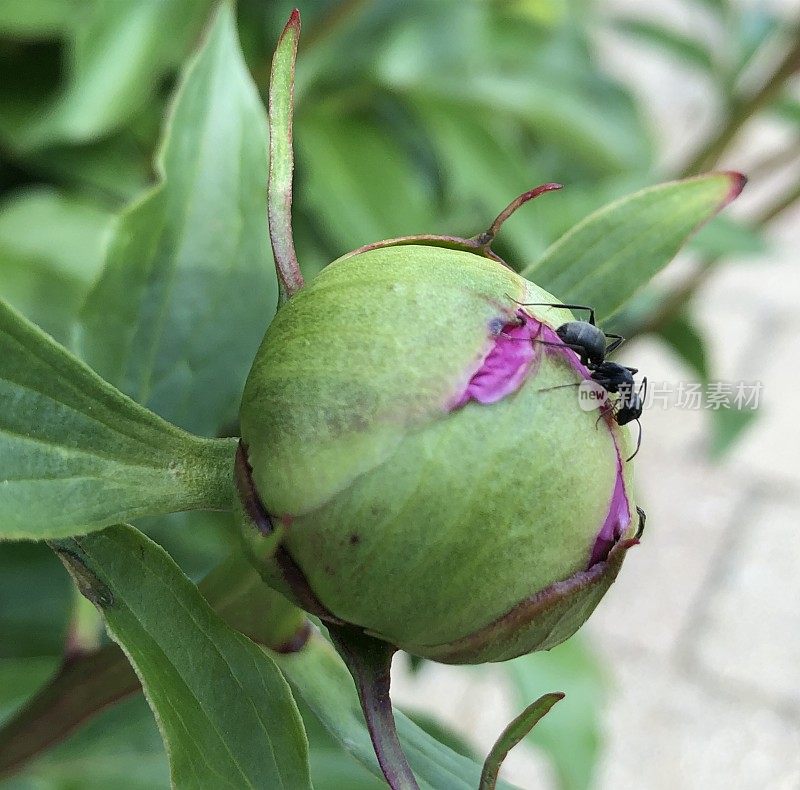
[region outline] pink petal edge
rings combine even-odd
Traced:
[[[496,403],[519,389],[528,377],[535,374],[543,352],[560,354],[583,379],[590,379],[590,372],[580,361],[574,351],[564,346],[554,329],[519,309],[516,314],[523,321],[507,323],[494,331],[494,343],[463,391],[452,403],[450,411],[460,408],[470,401],[486,404]],[[605,560],[613,547],[620,539],[630,524],[631,512],[623,474],[623,463],[617,437],[612,433],[617,460],[617,473],[607,515],[594,543],[587,569]],[[611,432],[611,421],[608,417],[602,420]]]

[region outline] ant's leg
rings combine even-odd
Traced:
[[[592,380],[601,386],[601,387],[609,392],[616,392],[618,388],[615,388],[611,378],[607,376],[601,376],[597,370],[591,376]]]
[[[634,537],[634,539],[638,541],[641,537],[644,531],[646,520],[646,514],[642,508],[638,506],[636,506],[637,513],[639,518],[639,522],[637,531]]]
[[[511,337],[505,333],[501,333],[502,336],[509,340],[523,342],[535,342],[544,345],[557,348],[568,348],[577,354],[581,360],[582,364],[586,364],[582,356],[584,353],[584,349],[579,346],[562,342],[556,342],[540,340],[533,338],[515,338]]]
[[[595,326],[595,312],[593,308],[588,306],[575,304],[553,303],[523,303],[516,300],[506,294],[509,299],[520,306],[543,306],[555,308],[561,308],[575,310],[584,310],[589,312],[589,323]]]
[[[624,366],[626,370],[628,370],[631,374],[636,375],[634,374],[638,373],[638,369],[626,366]]]
[[[580,386],[581,382],[573,382],[566,384],[558,385],[554,385],[550,387],[540,388],[542,389],[535,390],[535,392],[547,392],[564,388]]]
[[[583,348],[577,345],[564,342],[556,342],[540,340],[536,340],[533,342],[537,342],[543,345],[559,348],[567,348],[573,351],[580,356],[584,352]]]
[[[632,455],[626,459],[626,463],[632,460],[638,453],[641,446],[642,436],[642,427],[639,419],[637,417],[636,421],[639,429],[636,448]]]
[[[646,376],[642,380],[639,389],[638,394],[643,404],[645,400],[647,392],[648,380]]]
[[[548,341],[539,340],[535,337],[520,337],[514,338],[501,331],[500,335],[508,340],[532,343],[536,342],[541,344],[559,348],[569,348],[578,353],[582,350],[579,347],[564,343],[559,343]]]
[[[614,404],[607,402],[600,406],[600,413],[597,419],[595,425],[596,430],[599,424],[600,420],[606,417],[610,413],[612,414],[612,418],[615,418],[616,414]]]
[[[625,342],[625,338],[623,336],[612,333],[604,333],[607,338],[612,338],[613,342],[608,345],[606,349],[606,354],[607,356],[611,354],[621,346]]]

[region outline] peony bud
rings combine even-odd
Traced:
[[[637,524],[629,473],[630,435],[608,412],[580,408],[577,385],[591,374],[554,331],[573,316],[565,309],[524,305],[557,300],[491,257],[422,243],[372,245],[335,261],[280,309],[267,332],[250,372],[241,407],[242,444],[236,466],[245,539],[267,584],[329,622],[348,624],[415,654],[450,663],[497,661],[553,646],[568,638],[585,621],[617,574]]]

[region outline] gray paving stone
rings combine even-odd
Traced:
[[[650,516],[643,544],[632,552],[621,575],[587,626],[617,684],[605,716],[606,748],[594,790],[800,790],[800,430],[794,395],[800,391],[800,265],[800,209],[785,214],[771,232],[772,248],[762,260],[731,261],[714,273],[692,302],[692,316],[707,338],[712,379],[735,381],[761,380],[765,384],[759,419],[723,461],[715,465],[707,460],[711,416],[705,411],[652,408],[645,413],[643,445],[636,471],[640,497]],[[598,44],[602,61],[628,82],[643,101],[659,142],[659,160],[668,169],[686,161],[699,140],[711,127],[719,112],[710,85],[670,61],[616,36],[602,35]],[[395,693],[398,700],[440,715],[484,753],[516,710],[500,674],[431,666],[414,679],[403,672]],[[661,344],[649,339],[628,344],[622,357],[656,382],[695,381],[695,373]],[[702,12],[679,0],[644,5],[640,0],[602,0],[605,11],[661,17],[692,36],[713,36]],[[782,132],[770,120],[749,125],[722,165],[744,170],[772,146]],[[556,788],[545,762],[531,751],[515,750],[510,755],[507,777],[523,788]],[[775,180],[751,184],[730,214],[744,217],[798,178],[788,169]],[[683,256],[659,277],[665,283],[681,279],[691,267],[691,256]],[[797,15],[800,0],[767,0],[767,6]]]
[[[800,487],[800,422],[797,418],[796,399],[800,389],[800,368],[797,364],[800,332],[795,333],[793,326],[791,330],[771,339],[772,352],[762,372],[757,378],[763,383],[763,394],[756,423],[744,434],[726,459],[726,465],[741,477],[748,476],[762,480],[765,485],[788,486]]]
[[[479,668],[457,667],[426,663],[418,673],[412,675],[404,659],[398,658],[393,664],[392,697],[395,704],[408,711],[418,711],[428,714],[463,736],[479,756],[485,757],[504,728],[522,710],[511,692],[505,672],[498,666],[484,666]],[[556,787],[554,774],[545,759],[534,750],[522,746],[512,750],[504,762],[501,774],[502,778],[526,790]]]
[[[800,558],[800,500],[777,502],[770,498],[764,501],[755,517],[742,527],[744,533],[739,537],[734,554],[725,561],[717,589],[705,600],[706,614],[699,626],[692,653],[704,671],[719,681],[730,682],[757,693],[763,692],[779,706],[783,704],[800,711],[800,574],[797,569]]]
[[[643,338],[625,346],[620,358],[621,363],[636,367],[648,378],[650,389],[649,401],[642,420],[643,434],[642,448],[636,460],[637,471],[645,469],[653,464],[662,464],[666,458],[682,456],[693,449],[701,454],[704,444],[706,431],[707,417],[702,410],[698,411],[676,408],[674,403],[665,407],[659,393],[666,393],[673,402],[680,382],[693,382],[697,380],[696,374],[661,342],[651,338]],[[637,431],[636,425],[632,425],[630,430]]]
[[[800,725],[780,716],[764,705],[750,704],[709,692],[703,685],[677,674],[669,665],[646,657],[612,657],[618,689],[607,712],[606,723],[607,742],[597,781],[598,790],[794,790],[800,786]]]
[[[637,470],[640,500],[648,515],[647,527],[641,544],[630,551],[619,577],[590,620],[588,628],[601,645],[618,640],[647,652],[665,656],[674,651],[679,637],[692,618],[701,592],[719,555],[724,549],[725,529],[747,494],[719,470],[700,459],[677,458],[672,461],[641,465]]]

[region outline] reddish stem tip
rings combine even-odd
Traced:
[[[540,185],[525,193],[522,197],[522,203],[526,202],[531,199],[536,197],[546,192],[562,189],[564,185],[556,182],[551,182]]]
[[[564,185],[552,182],[540,185],[520,195],[516,198],[507,206],[503,210],[495,219],[487,230],[475,238],[482,246],[489,247],[499,231],[503,223],[518,209],[526,203],[542,194],[547,192],[561,189]]]

